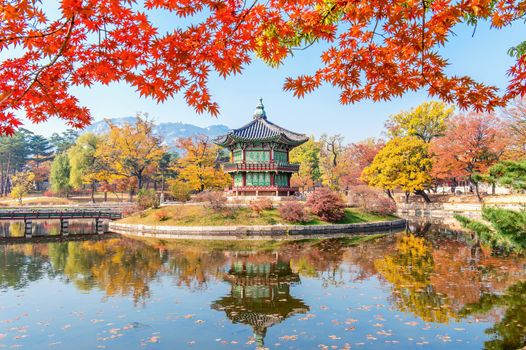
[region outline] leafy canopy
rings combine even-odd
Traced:
[[[441,102],[432,101],[430,102],[425,102],[414,108],[408,111],[403,111],[390,117],[386,124],[390,137],[416,136],[426,142],[430,142],[434,138],[442,136],[446,129],[446,121],[452,116],[454,109]]]
[[[371,186],[387,190],[400,189],[407,193],[424,190],[430,187],[432,180],[430,174],[432,167],[432,163],[431,158],[428,153],[428,144],[419,138],[412,136],[394,138],[388,142],[383,149],[378,152],[371,165],[365,168],[362,173],[362,180]]]
[[[224,77],[240,73],[255,54],[272,66],[280,65],[297,50],[302,50],[317,43],[328,44],[321,54],[321,64],[311,73],[287,78],[283,88],[300,97],[327,83],[340,89],[340,103],[348,104],[367,99],[375,101],[389,100],[410,91],[426,89],[429,95],[464,108],[490,110],[503,105],[512,97],[526,94],[526,59],[524,43],[519,42],[508,52],[516,60],[508,72],[510,81],[505,92],[499,93],[497,87],[478,82],[468,76],[450,76],[445,71],[450,62],[440,54],[440,50],[454,33],[455,27],[462,24],[475,25],[480,21],[490,22],[493,30],[499,30],[525,18],[525,1],[514,0],[444,1],[405,1],[295,0],[247,1],[187,0],[100,1],[92,0],[62,0],[57,9],[48,1],[15,0],[4,2],[1,9],[2,31],[0,38],[0,53],[6,58],[0,65],[0,134],[11,134],[22,124],[15,112],[22,109],[30,122],[42,122],[53,116],[64,119],[70,127],[83,127],[91,122],[90,111],[81,105],[73,93],[75,87],[124,82],[135,88],[140,95],[162,102],[181,92],[187,104],[200,113],[219,114],[219,107],[212,98],[207,84],[211,73]],[[175,16],[168,29],[163,17],[155,24],[154,17]]]

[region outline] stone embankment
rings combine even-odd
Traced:
[[[526,203],[526,195],[499,195],[497,196],[488,196],[484,197],[482,202],[477,201],[476,196],[450,196],[446,201],[427,203],[423,202],[397,203],[397,215],[410,221],[423,221],[435,224],[442,224],[450,226],[454,228],[458,226],[458,222],[454,218],[455,215],[462,215],[471,218],[477,219],[481,218],[482,210],[483,206],[496,207],[514,210],[524,210]]]
[[[164,239],[193,239],[216,240],[229,240],[233,239],[248,240],[274,240],[341,237],[364,234],[384,233],[403,230],[406,225],[406,220],[402,219],[397,220],[365,223],[349,224],[315,225],[311,226],[297,225],[277,225],[255,226],[155,226],[132,224],[126,224],[115,222],[109,222],[109,231],[116,233],[134,236]]]

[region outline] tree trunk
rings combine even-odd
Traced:
[[[474,183],[475,192],[478,200],[480,203],[482,200],[482,198],[480,194],[479,189],[478,183]]]
[[[107,201],[108,192],[106,191],[104,191],[104,202],[108,202]]]
[[[423,190],[417,190],[413,192],[417,195],[418,195],[422,196],[426,203],[431,203],[431,201],[429,197],[425,191]]]
[[[95,192],[95,181],[92,181],[91,186],[91,203],[95,203],[95,196],[94,198]]]
[[[410,192],[405,192],[405,202],[408,203],[409,203],[409,200]]]
[[[385,190],[385,191],[387,195],[391,200],[395,201],[395,200],[392,194],[391,190],[387,189],[389,190]]]

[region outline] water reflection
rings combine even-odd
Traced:
[[[401,313],[435,326],[455,324],[452,329],[462,329],[479,322],[487,326],[471,330],[471,344],[478,342],[487,349],[516,349],[526,344],[526,258],[519,256],[497,257],[489,250],[461,237],[428,232],[423,236],[412,233],[393,235],[349,248],[343,240],[323,241],[319,243],[291,243],[271,252],[240,252],[156,241],[142,241],[120,238],[78,242],[59,242],[43,244],[14,244],[0,246],[0,288],[4,296],[31,291],[42,281],[73,286],[78,291],[85,293],[102,292],[104,300],[131,299],[133,308],[141,305],[147,310],[154,303],[163,303],[159,295],[175,288],[195,293],[180,302],[181,313],[192,313],[193,297],[210,306],[204,317],[219,317],[222,313],[230,323],[249,326],[258,347],[269,346],[269,328],[283,331],[285,319],[295,322],[300,314],[318,312],[322,303],[334,303],[336,308],[329,320],[356,318],[358,324],[371,324],[367,316],[347,315],[349,303],[368,294],[376,294],[376,305],[387,304],[386,308],[375,312],[394,317]],[[318,329],[318,321],[309,319],[296,327],[307,333]],[[331,331],[335,339],[355,336],[346,331],[335,329]],[[387,328],[397,330],[405,324],[393,319],[385,321]],[[209,337],[215,340],[221,332],[210,320]],[[299,348],[315,348],[320,341],[305,341],[298,344]],[[411,329],[414,334],[424,336],[429,327]],[[357,336],[372,333],[364,330],[355,332]],[[381,293],[371,287],[380,284]],[[347,295],[352,295],[352,301],[344,301]],[[57,302],[52,298],[48,302]]]
[[[230,269],[224,278],[231,286],[230,293],[212,304],[213,309],[224,311],[226,315],[232,322],[245,324],[251,327],[258,346],[263,347],[267,329],[294,315],[308,312],[309,308],[303,301],[291,295],[291,286],[300,283],[299,274],[292,271],[289,258],[281,256],[279,251],[272,255],[257,254],[235,255],[231,261]]]
[[[60,235],[60,220],[32,220],[32,236],[55,236]],[[24,237],[24,222],[20,220],[15,220],[11,221],[0,221],[0,237]],[[96,231],[95,220],[89,219],[83,219],[81,220],[69,220],[69,229],[68,227],[69,234],[94,234]],[[106,227],[107,230],[107,223],[103,223]]]

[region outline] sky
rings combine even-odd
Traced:
[[[390,115],[409,109],[429,99],[425,91],[410,93],[388,102],[375,102],[366,100],[352,105],[339,105],[339,91],[331,86],[324,86],[301,99],[294,97],[291,92],[285,92],[282,88],[286,77],[314,72],[319,65],[321,48],[313,47],[308,50],[299,52],[278,69],[269,67],[257,58],[239,75],[225,79],[211,76],[210,92],[220,107],[220,114],[217,118],[206,114],[200,115],[186,105],[181,95],[160,104],[150,99],[141,98],[135,89],[123,83],[108,86],[94,85],[90,88],[75,87],[72,92],[79,98],[81,105],[89,108],[95,121],[110,118],[133,116],[138,112],[147,112],[156,123],[171,122],[181,122],[204,126],[223,124],[231,128],[239,127],[250,121],[259,98],[262,97],[269,120],[291,130],[318,137],[323,134],[342,134],[347,142],[355,142],[370,137],[382,137],[384,123]],[[474,36],[472,27],[456,26],[455,35],[440,52],[451,62],[447,72],[451,74],[468,75],[479,81],[505,88],[508,80],[506,73],[515,60],[507,55],[507,50],[525,39],[526,23],[517,23],[510,27],[500,31],[490,30],[489,25],[480,23]],[[24,127],[46,136],[68,129],[61,120],[54,119],[34,126],[26,122]]]

